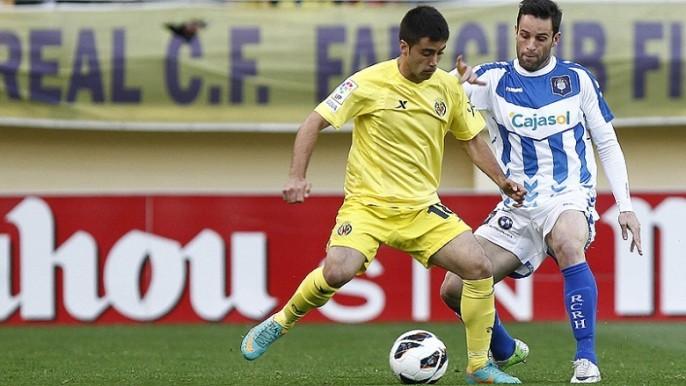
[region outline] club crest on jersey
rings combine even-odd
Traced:
[[[345,236],[349,235],[352,231],[352,226],[349,222],[345,222],[340,225],[337,230],[337,234],[340,236]]]
[[[434,106],[435,111],[438,116],[442,117],[446,114],[447,110],[447,108],[446,104],[443,100],[439,98],[440,99],[436,99]]]
[[[557,95],[564,96],[568,94],[572,91],[571,86],[571,82],[569,76],[566,75],[553,77],[551,79],[552,92]]]

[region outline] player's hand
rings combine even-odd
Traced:
[[[640,224],[637,217],[633,211],[620,212],[618,217],[618,221],[621,228],[622,233],[622,237],[624,240],[628,240],[628,232],[631,232],[632,239],[631,242],[630,251],[633,252],[635,247],[640,256],[642,253],[640,230]]]
[[[311,185],[306,179],[302,178],[294,177],[290,177],[284,186],[282,192],[283,199],[289,204],[302,203],[309,195],[311,189]]]
[[[461,60],[463,59],[462,55],[458,55],[456,62],[456,68],[459,75],[460,82],[463,83],[467,82],[471,84],[479,85],[484,86],[487,84],[486,82],[478,79],[478,75],[473,72],[473,68]]]
[[[525,196],[527,192],[525,188],[521,185],[514,181],[510,179],[506,179],[500,187],[500,188],[505,194],[516,202],[515,207],[519,207],[523,206],[523,201]]]

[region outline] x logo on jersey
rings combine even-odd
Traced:
[[[403,109],[403,110],[407,109],[407,105],[408,101],[406,100],[399,100],[398,99],[399,105],[394,108],[397,109]]]

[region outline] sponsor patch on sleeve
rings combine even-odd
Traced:
[[[334,91],[329,97],[329,99],[341,105],[344,103],[344,102],[352,93],[358,86],[353,80],[347,79],[337,87]]]
[[[325,100],[325,103],[329,108],[332,112],[336,112],[340,106],[341,105],[337,103],[330,97]]]

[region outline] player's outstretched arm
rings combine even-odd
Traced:
[[[456,60],[455,71],[458,72],[454,75],[456,75],[462,84],[466,82],[472,84],[484,86],[487,84],[485,81],[478,79],[478,75],[473,71],[473,67],[464,62],[462,55],[458,55]]]
[[[317,140],[320,131],[330,125],[319,113],[313,111],[305,120],[298,130],[294,144],[288,179],[283,188],[282,193],[283,199],[289,203],[301,203],[308,197],[311,189],[311,185],[306,179],[307,168]]]
[[[619,224],[622,230],[622,235],[624,240],[628,240],[628,232],[630,232],[632,239],[630,247],[632,253],[635,247],[640,255],[642,255],[640,232],[640,224],[637,217],[632,209],[628,178],[628,173],[625,158],[622,150],[619,144],[612,124],[610,122],[594,126],[589,125],[590,132],[598,153],[600,161],[608,180],[620,212],[618,219]]]
[[[630,247],[630,251],[633,252],[635,247],[640,256],[642,253],[640,230],[640,223],[636,215],[633,211],[620,212],[618,217],[618,221],[622,231],[622,236],[624,240],[628,240],[628,232],[630,232],[632,238]]]
[[[480,135],[477,135],[469,141],[464,141],[466,151],[473,163],[489,177],[507,196],[511,198],[517,203],[515,206],[521,206],[527,192],[523,186],[511,180],[505,176],[497,162],[490,148]]]

